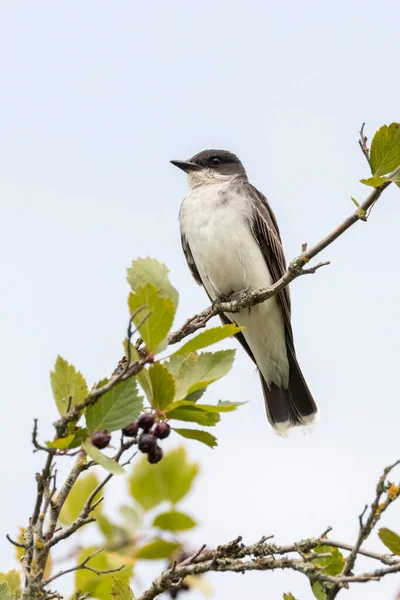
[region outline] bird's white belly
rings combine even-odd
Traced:
[[[186,237],[196,265],[205,288],[212,299],[246,288],[269,287],[273,282],[271,275],[261,251],[250,229],[248,216],[250,207],[241,196],[231,195],[227,198],[221,185],[222,195],[218,193],[217,186],[207,186],[211,189],[193,190],[182,204],[180,216],[181,229]],[[267,382],[272,382],[287,387],[289,370],[288,366],[283,316],[275,297],[263,303],[235,314],[229,314],[229,318],[245,328],[243,333]]]

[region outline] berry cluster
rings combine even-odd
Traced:
[[[170,427],[168,423],[164,421],[162,421],[155,423],[155,416],[151,413],[145,413],[140,415],[138,419],[127,426],[122,431],[123,435],[129,437],[137,437],[140,429],[141,431],[138,438],[138,446],[139,450],[147,455],[148,462],[152,464],[158,463],[163,458],[163,450],[158,444],[158,440],[164,439],[168,437],[170,433]]]

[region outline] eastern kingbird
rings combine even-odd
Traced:
[[[286,270],[286,263],[277,222],[267,200],[248,180],[245,169],[236,155],[224,150],[204,150],[186,161],[172,160],[171,163],[187,173],[190,191],[182,203],[179,214],[182,246],[189,267],[196,282],[204,287],[211,300],[228,296],[245,288],[266,288],[281,278]],[[259,369],[268,420],[278,433],[283,434],[287,428],[312,422],[318,410],[315,402],[303,376],[296,358],[291,325],[291,307],[289,291],[288,287],[268,300],[249,309],[244,307],[240,312],[221,314],[223,323],[235,323],[245,329],[235,336]]]

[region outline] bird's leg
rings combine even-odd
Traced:
[[[235,304],[241,302],[246,295],[251,291],[251,288],[245,288],[238,291],[227,294],[222,294],[212,302],[213,309],[219,309],[221,303],[226,302],[233,303],[233,309]],[[251,307],[248,308],[250,315]]]

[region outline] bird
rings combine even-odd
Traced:
[[[286,262],[277,220],[265,196],[250,183],[245,168],[237,156],[230,151],[211,149],[201,151],[188,160],[171,160],[171,164],[186,172],[190,191],[182,202],[179,213],[179,221],[182,247],[189,268],[196,282],[203,286],[211,301],[225,299],[234,293],[246,289],[267,288],[282,277],[286,270]],[[296,358],[291,321],[291,302],[289,289],[286,287],[276,295],[250,308],[244,308],[236,313],[223,313],[219,315],[224,324],[235,323],[243,329],[235,336],[255,364],[259,371],[268,421],[277,433],[284,436],[291,427],[312,424],[318,413],[318,407],[306,382]]]

